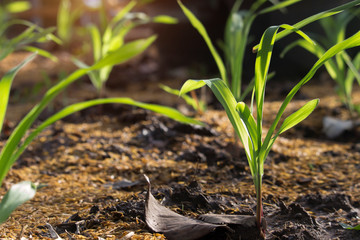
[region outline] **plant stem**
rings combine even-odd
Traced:
[[[264,230],[262,227],[263,208],[262,203],[262,177],[260,172],[258,172],[256,178],[257,176],[256,194],[257,198],[256,217],[256,222],[260,232],[260,235],[264,235]]]

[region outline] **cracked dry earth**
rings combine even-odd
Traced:
[[[9,173],[0,191],[1,197],[11,185],[23,180],[29,180],[47,185],[38,191],[34,198],[17,209],[6,223],[0,226],[0,239],[55,239],[57,234],[63,239],[166,239],[161,233],[152,233],[146,225],[144,218],[144,204],[147,186],[143,173],[152,181],[152,193],[161,204],[182,215],[194,218],[206,213],[254,215],[256,201],[252,180],[244,151],[234,137],[233,130],[222,110],[210,110],[197,117],[206,123],[206,127],[198,127],[181,124],[144,110],[116,105],[109,105],[81,112],[56,123],[47,129],[34,141]],[[328,114],[345,117],[346,111],[337,101],[335,96],[328,96],[321,99],[320,105],[312,115],[298,126],[278,138],[265,164],[264,185],[264,212],[267,223],[266,239],[360,239],[359,231],[343,229],[338,223],[360,224],[360,158],[359,129],[346,133],[338,139],[328,140],[321,132],[321,118]],[[280,104],[277,100],[265,103],[265,128],[269,126]],[[289,105],[288,113],[298,108],[305,100],[297,100]],[[213,235],[211,239],[226,239],[229,235]],[[4,135],[0,144],[4,144]]]

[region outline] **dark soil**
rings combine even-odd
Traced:
[[[35,198],[18,208],[6,223],[0,226],[0,237],[6,239],[54,239],[54,231],[64,239],[165,239],[162,234],[151,232],[145,223],[144,210],[147,186],[143,173],[152,181],[152,193],[161,204],[182,215],[194,218],[207,213],[242,215],[254,215],[256,206],[255,192],[244,151],[234,136],[233,130],[223,110],[209,110],[196,117],[206,123],[205,127],[188,126],[144,110],[116,105],[110,105],[91,109],[76,114],[56,123],[47,129],[34,141],[8,174],[0,191],[1,196],[15,183],[26,179],[46,185],[37,192]],[[360,239],[360,232],[343,229],[338,223],[360,224],[360,165],[359,128],[334,140],[327,139],[321,131],[321,120],[324,115],[331,115],[346,118],[346,114],[330,86],[320,83],[303,89],[300,97],[289,105],[288,113],[297,110],[308,99],[321,96],[321,103],[314,113],[300,125],[278,138],[265,164],[263,187],[264,214],[267,222],[266,239]],[[265,103],[265,128],[269,127],[281,102],[270,94],[270,100]],[[203,239],[239,239],[254,239],[245,232],[237,230],[235,235],[222,230],[218,230]],[[8,133],[12,131],[16,117],[8,120]],[[70,100],[78,92],[70,91],[67,96]],[[165,100],[157,97],[152,100],[160,103]],[[5,133],[2,137],[0,146],[4,145]],[[228,226],[234,230],[237,226]]]

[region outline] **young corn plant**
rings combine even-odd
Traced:
[[[194,28],[199,32],[207,45],[216,63],[222,79],[231,90],[233,94],[238,101],[243,100],[253,87],[254,81],[253,79],[246,89],[242,92],[242,81],[244,57],[246,48],[248,45],[249,32],[254,21],[258,16],[267,13],[278,10],[284,10],[286,7],[302,0],[286,0],[281,2],[277,1],[259,0],[254,1],[249,10],[239,10],[244,1],[242,0],[238,0],[235,2],[227,20],[224,33],[224,41],[222,45],[226,65],[215,48],[203,24],[197,19],[195,15],[178,0],[178,3]],[[267,3],[273,4],[270,7],[260,8]]]
[[[51,59],[56,62],[57,58],[45,50],[33,46],[29,46],[29,44],[36,43],[42,43],[51,40],[61,45],[61,40],[54,36],[52,33],[56,28],[42,28],[31,22],[25,20],[19,19],[12,19],[11,14],[20,12],[28,10],[31,6],[28,1],[20,1],[0,3],[0,19],[2,23],[0,26],[0,60],[4,59],[7,56],[11,53],[16,50],[23,50],[31,52],[37,52],[38,54]],[[6,35],[10,28],[15,25],[21,25],[27,27],[24,31],[15,37],[9,38]]]
[[[131,1],[107,24],[105,30],[102,34],[98,27],[92,24],[88,27],[92,38],[93,56],[95,62],[113,52],[116,51],[124,45],[126,35],[129,31],[137,26],[151,22],[160,23],[173,24],[177,22],[177,20],[168,16],[162,15],[151,18],[143,13],[135,13],[129,12],[136,6],[136,1]],[[89,77],[91,81],[100,94],[104,87],[104,84],[108,79],[113,67],[114,66],[110,65],[95,71],[89,72]],[[88,67],[85,63],[77,59],[74,59],[75,64],[80,68],[84,68]]]
[[[211,89],[218,100],[224,108],[229,119],[244,147],[252,175],[257,197],[256,222],[261,234],[265,234],[262,225],[263,219],[262,194],[262,179],[264,172],[264,163],[274,143],[278,136],[299,123],[309,116],[318,104],[320,99],[314,99],[309,102],[286,118],[278,128],[278,126],[287,106],[300,88],[312,78],[317,70],[331,58],[343,50],[360,45],[360,32],[347,39],[342,42],[335,45],[325,52],[295,87],[290,91],[280,107],[276,116],[264,139],[263,136],[263,113],[265,94],[265,88],[274,44],[278,36],[277,31],[281,28],[295,32],[302,36],[307,41],[311,43],[313,41],[298,29],[288,25],[283,25],[269,27],[264,33],[257,48],[257,53],[255,65],[255,82],[253,90],[253,97],[255,97],[255,109],[252,105],[249,107],[243,102],[237,102],[234,96],[226,83],[221,79],[195,80],[187,80],[179,91],[183,94],[206,85]]]
[[[130,43],[126,43],[114,52],[101,59],[93,65],[87,68],[78,69],[70,75],[63,79],[47,91],[41,101],[31,109],[21,121],[17,125],[7,140],[0,153],[0,187],[8,172],[27,147],[46,127],[63,118],[71,114],[96,105],[114,103],[131,105],[159,113],[180,122],[191,124],[203,124],[199,121],[186,117],[178,111],[169,107],[153,104],[149,104],[136,101],[129,98],[104,98],[91,100],[72,104],[64,108],[51,116],[39,125],[34,127],[31,131],[34,122],[45,108],[50,104],[55,97],[71,84],[85,75],[92,71],[116,64],[119,64],[130,59],[145,50],[155,40],[154,36],[145,39],[137,40]],[[14,209],[21,204],[34,196],[37,186],[29,182],[23,182],[18,185],[14,185],[4,197],[0,205],[0,224],[6,220]],[[17,71],[24,65],[35,57],[34,53],[22,63],[4,76],[0,82],[0,127],[2,127],[4,120],[11,88],[12,82]]]

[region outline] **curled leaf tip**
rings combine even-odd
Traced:
[[[245,103],[243,102],[238,102],[236,106],[236,110],[239,112],[243,112],[245,109]]]

